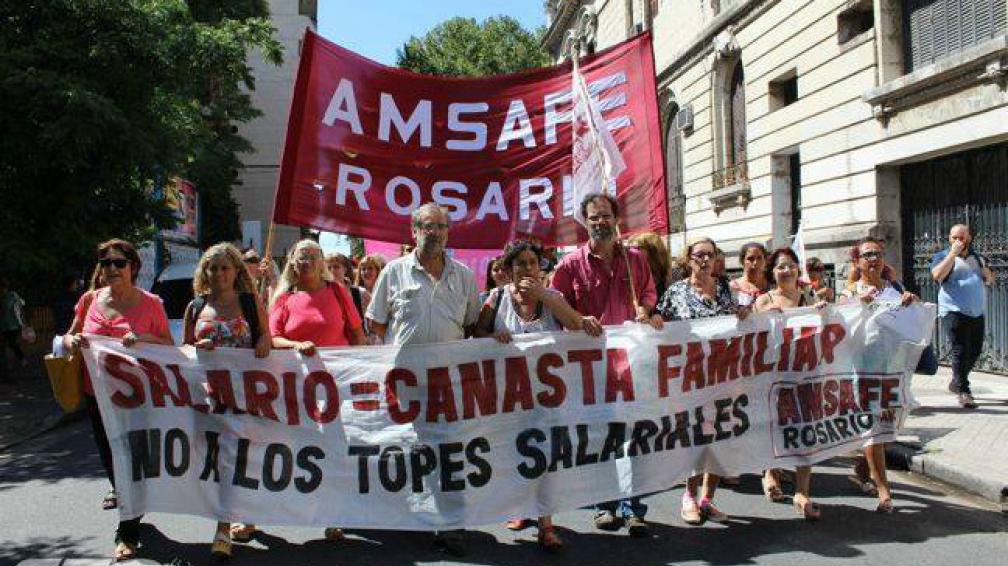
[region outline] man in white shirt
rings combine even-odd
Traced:
[[[464,264],[447,257],[445,250],[450,223],[447,212],[437,204],[429,203],[414,210],[411,216],[412,232],[417,245],[413,252],[389,262],[378,276],[366,314],[371,329],[383,342],[398,345],[424,344],[460,340],[470,335],[480,312],[477,284],[474,275]],[[455,555],[464,554],[460,531],[437,533],[435,542],[440,549]]]

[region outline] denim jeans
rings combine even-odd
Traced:
[[[648,506],[641,501],[641,497],[633,497],[633,498],[601,503],[595,505],[596,510],[603,511],[610,511],[616,516],[626,519],[634,516],[643,519],[647,512]]]
[[[950,359],[953,375],[953,381],[959,393],[971,393],[968,377],[981,353],[984,339],[984,317],[970,317],[958,312],[949,312],[942,317],[943,327],[950,346]]]

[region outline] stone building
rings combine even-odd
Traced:
[[[239,133],[252,144],[253,152],[239,155],[244,165],[239,174],[240,185],[233,190],[233,195],[238,204],[244,244],[264,242],[272,210],[290,104],[299,61],[300,45],[306,28],[315,29],[317,17],[317,0],[270,0],[271,21],[278,31],[277,38],[283,45],[283,65],[276,66],[263,60],[259,51],[250,52],[247,59],[255,78],[255,89],[251,94],[253,105],[264,113],[261,117],[239,126]],[[279,256],[301,237],[301,228],[278,225],[274,236],[273,255]]]
[[[729,254],[729,268],[739,265],[731,252],[752,239],[775,247],[787,244],[801,222],[808,251],[843,273],[849,244],[868,233],[887,240],[887,258],[909,286],[935,297],[926,266],[933,251],[943,246],[952,223],[970,223],[979,248],[992,259],[999,280],[991,293],[985,368],[1008,369],[1008,39],[1005,0],[548,0],[546,47],[559,61],[574,43],[584,55],[610,46],[646,29],[652,31],[665,149],[673,249],[693,235],[713,235]]]

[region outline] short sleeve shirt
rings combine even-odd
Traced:
[[[561,293],[569,305],[583,315],[596,317],[602,324],[613,325],[636,319],[631,296],[628,273],[633,273],[634,289],[638,296],[639,304],[650,309],[657,303],[655,284],[645,254],[634,248],[625,248],[630,267],[629,271],[622,252],[617,250],[612,260],[611,265],[607,267],[601,258],[591,252],[589,244],[585,245],[562,259],[553,275],[551,287]]]
[[[75,307],[75,313],[84,320],[82,333],[119,338],[131,331],[136,334],[147,334],[162,336],[169,334],[169,324],[162,300],[156,295],[140,289],[141,297],[140,301],[125,312],[113,317],[108,317],[99,306],[100,299],[109,291],[106,287],[93,293],[87,293],[80,298]],[[94,395],[90,379],[86,375],[85,384],[85,392],[90,395]]]
[[[423,344],[459,340],[465,337],[465,327],[474,324],[478,318],[480,309],[479,294],[475,278],[472,272],[463,264],[446,256],[441,278],[435,281],[419,262],[415,252],[389,262],[381,272],[372,291],[372,298],[366,313],[366,317],[380,324],[387,325],[386,342],[401,345]]]
[[[983,260],[975,253],[971,253],[965,258],[957,256],[952,269],[945,279],[941,282],[938,295],[938,315],[942,316],[950,312],[958,312],[970,317],[978,317],[984,315],[986,310],[986,288],[982,276]],[[947,257],[949,250],[942,250],[933,257],[931,264],[931,270]]]
[[[715,300],[711,302],[698,293],[688,279],[683,279],[670,286],[658,305],[657,310],[665,320],[673,321],[703,318],[735,314],[739,306],[733,297],[727,281],[719,280],[716,284]]]
[[[361,329],[361,320],[349,292],[343,285],[330,284],[311,292],[299,291],[280,295],[271,307],[269,317],[270,332],[274,336],[278,336],[295,341],[309,341],[320,347],[349,346],[348,329]]]

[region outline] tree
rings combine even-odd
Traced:
[[[0,268],[23,289],[34,290],[36,299],[66,273],[82,272],[97,242],[115,236],[142,242],[172,222],[154,190],[174,174],[190,179],[200,192],[211,242],[237,235],[235,208],[230,192],[240,164],[235,153],[249,150],[249,144],[237,135],[234,124],[259,116],[247,92],[255,86],[245,56],[250,49],[261,49],[266,59],[279,64],[282,53],[264,1],[183,0],[40,0],[36,2],[3,0],[4,25],[0,29],[0,163]]]
[[[479,23],[475,19],[458,17],[446,21],[433,28],[423,38],[411,37],[397,52],[397,66],[419,73],[456,76],[480,76],[510,73],[550,65],[550,59],[541,46],[542,28],[533,33],[523,29],[518,21],[509,16],[496,16]]]

